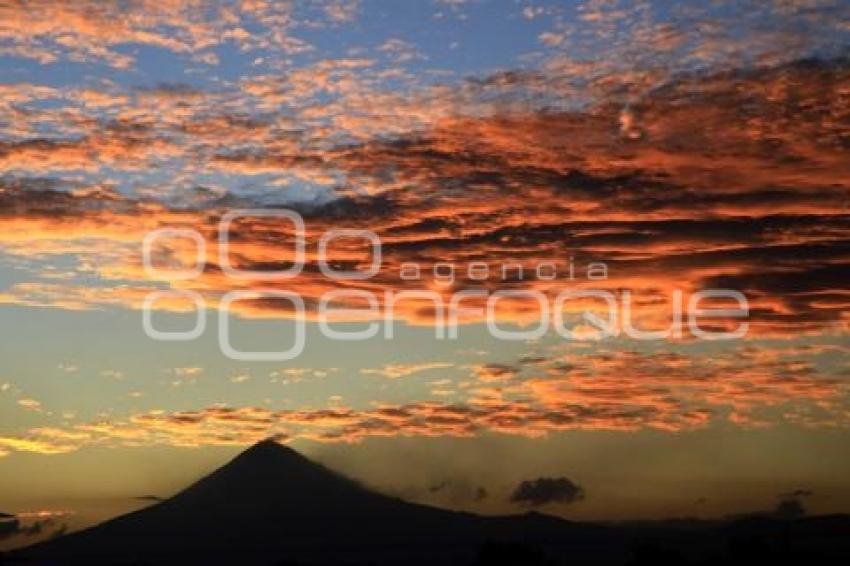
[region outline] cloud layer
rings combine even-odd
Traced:
[[[660,12],[643,3],[518,6],[511,18],[541,26],[531,49],[500,68],[475,74],[431,65],[433,51],[391,33],[329,55],[305,38],[356,23],[364,7],[357,2],[307,3],[173,1],[160,6],[136,0],[118,5],[90,2],[7,2],[0,9],[0,56],[15,62],[13,79],[0,87],[0,260],[20,275],[0,292],[0,304],[32,308],[141,309],[149,292],[164,289],[198,292],[211,310],[232,290],[279,289],[300,294],[312,319],[325,292],[371,291],[385,310],[394,292],[429,291],[445,302],[466,291],[464,323],[481,322],[488,293],[533,290],[552,300],[561,290],[603,289],[629,302],[635,325],[648,330],[668,327],[676,291],[688,298],[706,287],[740,290],[750,302],[748,345],[732,345],[725,355],[603,348],[585,357],[557,353],[513,364],[478,363],[468,381],[439,389],[441,398],[383,405],[283,411],[248,406],[143,412],[109,422],[38,428],[0,438],[0,454],[13,450],[58,453],[98,444],[207,444],[248,442],[273,434],[324,441],[353,441],[376,435],[471,435],[486,431],[537,436],[571,428],[689,430],[715,421],[755,427],[790,421],[801,426],[847,426],[846,375],[838,371],[849,353],[838,347],[826,363],[800,345],[811,339],[845,340],[850,322],[850,155],[850,63],[846,57],[848,7],[836,2],[715,3]],[[318,244],[326,230],[367,228],[381,238],[381,265],[372,278],[342,283],[320,272]],[[254,274],[236,280],[224,272],[217,226],[228,210],[281,208],[297,209],[305,219],[306,267],[295,279],[271,281],[262,276],[290,265],[298,236],[288,222],[250,215],[232,223],[227,261]],[[168,268],[194,265],[198,245],[187,237],[163,240],[153,254],[164,275],[151,277],[141,263],[144,236],[159,228],[192,229],[205,244],[204,265],[197,276],[180,280]],[[408,296],[391,305],[398,321],[433,326],[442,314],[428,297]],[[362,239],[339,239],[328,248],[333,269],[365,269],[371,258]],[[373,377],[414,379],[415,373],[456,370],[454,362],[378,363],[362,372]],[[259,299],[233,303],[235,316],[291,318],[287,301]],[[496,310],[499,323],[531,323],[540,313],[526,300],[502,300]],[[185,82],[148,80],[147,69],[171,58],[180,62]],[[95,80],[64,81],[50,74],[56,64],[94,71]],[[466,18],[472,5],[435,5],[433,19]],[[163,312],[192,312],[192,303],[172,296],[152,305]],[[586,299],[563,308],[571,322],[601,305]],[[348,319],[380,319],[351,295],[340,304],[362,310]],[[19,408],[41,411],[40,400],[21,397]],[[785,348],[762,347],[762,339],[786,339]],[[711,321],[717,330],[738,324],[728,318]],[[607,266],[605,277],[590,277],[593,264]],[[579,325],[577,337],[592,338],[594,329]],[[416,278],[405,277],[406,267],[416,264]]]

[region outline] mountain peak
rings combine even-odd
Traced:
[[[274,476],[278,478],[310,476],[325,470],[321,465],[316,463],[292,448],[282,444],[274,437],[270,437],[251,446],[236,456],[227,464],[208,477],[218,477],[235,475],[244,479],[245,474],[254,478]]]
[[[302,457],[297,451],[281,443],[276,436],[272,436],[256,443],[241,453],[240,456],[255,455],[282,454],[296,455]]]

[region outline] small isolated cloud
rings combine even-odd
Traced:
[[[778,495],[780,499],[788,499],[797,498],[810,497],[814,495],[813,491],[808,489],[800,488],[789,492]]]
[[[522,16],[527,20],[533,20],[540,16],[544,13],[544,8],[539,6],[525,6],[522,11]]]
[[[441,498],[446,499],[455,503],[480,502],[487,498],[489,494],[485,487],[473,485],[463,480],[451,480],[447,479],[430,485],[427,489],[428,493],[434,495],[439,494]]]
[[[326,4],[323,8],[326,15],[331,21],[339,23],[350,22],[356,18],[359,8],[359,0],[339,0]]]
[[[22,398],[17,401],[17,404],[21,407],[28,410],[37,411],[41,411],[42,406],[41,403],[37,400],[29,398]]]
[[[404,377],[427,370],[448,368],[453,367],[453,363],[437,362],[429,362],[431,363],[411,364],[387,364],[380,368],[362,368],[359,373],[366,375],[377,375],[393,379]]]
[[[8,514],[0,512],[0,540],[19,536],[32,537],[48,533],[48,529],[54,528],[49,534],[54,537],[64,533],[67,528],[65,524],[59,524],[59,519],[68,515],[68,512],[41,511],[33,513]]]
[[[420,60],[428,58],[421,54],[413,44],[397,38],[390,38],[377,47],[378,50],[391,56],[396,62],[403,63],[419,59]]]
[[[154,495],[142,495],[144,496],[139,496],[132,498],[138,501],[155,502],[160,502],[164,500],[164,498]]]
[[[545,45],[549,47],[556,47],[562,44],[565,38],[566,37],[562,34],[551,32],[542,32],[538,37],[539,41]]]
[[[175,375],[183,377],[184,376],[194,376],[198,375],[203,372],[203,368],[199,367],[179,367],[172,370]]]
[[[543,477],[533,480],[526,480],[520,483],[510,497],[510,502],[538,506],[555,502],[569,504],[584,499],[585,494],[584,489],[566,477],[550,478]]]
[[[19,526],[19,522],[14,515],[5,513],[0,513],[0,540],[17,533]]]
[[[242,383],[250,380],[252,376],[248,373],[243,372],[243,373],[236,374],[230,377],[230,383]]]
[[[519,372],[518,368],[509,365],[496,363],[490,363],[473,366],[473,372],[479,380],[486,383],[497,382],[503,382],[508,381],[515,377]]]
[[[176,377],[169,383],[173,387],[189,386],[197,384],[199,378],[204,370],[202,367],[176,367],[164,370],[167,374],[168,373]]]
[[[330,368],[315,368],[293,367],[273,371],[269,373],[272,383],[280,382],[286,384],[301,381],[306,378],[312,377],[315,378],[324,378],[333,373],[337,372],[339,368],[332,367]]]

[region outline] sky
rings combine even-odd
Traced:
[[[377,489],[412,500],[485,513],[540,511],[586,521],[727,515],[768,509],[793,496],[813,513],[850,512],[849,482],[850,180],[850,5],[840,1],[697,2],[391,1],[197,2],[190,0],[79,2],[13,1],[0,5],[0,510],[20,519],[13,533],[0,529],[0,549],[84,526],[169,496],[254,442],[271,436]],[[531,500],[514,497],[521,482],[557,477],[582,490]],[[702,290],[725,289],[727,296],[703,301],[709,333],[743,331],[734,338],[708,340],[686,320]],[[322,329],[324,299],[338,309],[330,325],[347,333],[375,330],[367,340],[339,340]],[[462,301],[456,334],[440,335],[452,299]],[[735,307],[727,291],[739,292],[748,307],[742,316],[716,311]],[[617,332],[600,332],[611,309],[599,292],[615,301]],[[184,334],[198,328],[192,339],[158,340],[150,331]],[[292,278],[276,272],[298,266],[298,245],[304,246],[300,272]],[[367,275],[343,280],[321,269]],[[303,348],[285,357],[302,332]]]

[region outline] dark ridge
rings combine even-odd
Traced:
[[[372,491],[270,438],[249,448],[228,463],[167,500],[79,532],[52,539],[0,557],[2,563],[38,565],[213,565],[385,565],[428,566],[447,564],[461,566],[571,564],[613,565],[658,563],[657,556],[687,556],[688,562],[661,562],[703,564],[706,558],[719,557],[722,564],[750,563],[794,555],[800,563],[847,563],[850,556],[850,519],[846,516],[740,521],[690,521],[687,527],[664,521],[611,525],[572,522],[537,512],[497,517],[487,517],[410,503]]]

